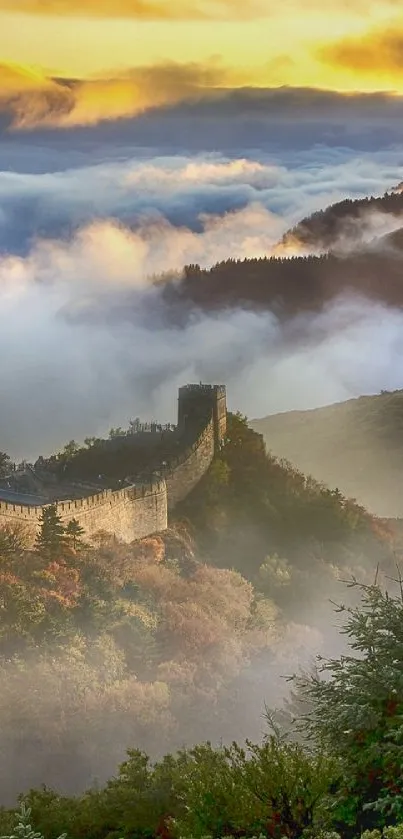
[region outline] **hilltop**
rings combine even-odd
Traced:
[[[346,496],[356,498],[358,502],[375,514],[386,517],[403,517],[402,485],[403,463],[403,390],[372,396],[364,396],[344,402],[313,410],[287,412],[253,420],[250,427],[263,434],[268,449],[276,455],[287,459],[305,473],[333,488],[337,487]]]
[[[359,238],[359,231],[367,219],[377,213],[399,218],[403,212],[403,193],[399,184],[399,191],[386,192],[383,196],[372,196],[359,199],[346,199],[331,205],[304,218],[284,235],[282,239],[282,244],[290,247],[296,244],[304,248],[314,250],[318,249],[329,251],[339,244],[342,239],[353,242]]]
[[[342,292],[359,295],[394,306],[403,306],[402,268],[401,264],[403,232],[399,226],[403,211],[403,192],[392,191],[380,197],[369,197],[355,200],[347,199],[303,219],[285,234],[270,256],[241,260],[227,259],[204,270],[197,264],[186,265],[180,281],[166,277],[162,287],[163,298],[172,317],[182,320],[197,307],[205,311],[215,311],[237,306],[257,310],[269,310],[282,320],[307,311],[319,311]]]
[[[167,311],[181,322],[197,308],[208,312],[240,307],[256,311],[268,310],[274,313],[281,321],[305,312],[318,312],[342,293],[358,295],[393,306],[403,307],[402,261],[399,251],[384,248],[385,240],[380,238],[378,249],[373,246],[346,256],[333,254],[286,258],[271,257],[243,260],[229,260],[217,264],[208,270],[202,270],[197,266],[187,266],[182,282],[167,282],[162,292]]]
[[[44,508],[39,542],[33,548],[24,544],[24,532],[9,525],[0,529],[0,595],[3,606],[0,628],[0,707],[5,728],[0,738],[0,778],[3,801],[34,784],[50,782],[66,792],[79,792],[96,777],[103,783],[123,758],[126,747],[146,748],[155,756],[166,750],[207,738],[231,742],[234,735],[260,737],[263,701],[284,690],[276,678],[293,659],[297,667],[322,629],[330,638],[328,597],[339,597],[339,579],[355,574],[366,583],[372,582],[378,562],[383,573],[394,571],[393,535],[389,529],[359,506],[267,454],[261,435],[250,429],[242,416],[228,414],[225,442],[196,486],[173,510],[168,528],[128,544],[103,531],[92,537],[90,546],[80,526],[64,526],[55,507]],[[73,462],[75,454],[70,445],[68,454]]]

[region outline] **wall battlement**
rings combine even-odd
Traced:
[[[184,393],[193,393],[199,396],[205,394],[210,394],[215,392],[221,395],[226,396],[226,385],[215,385],[199,383],[200,384],[189,384],[182,386],[179,390],[179,394]]]
[[[178,411],[178,425],[187,441],[194,435],[194,441],[185,443],[182,451],[168,463],[161,464],[157,474],[148,481],[134,481],[131,485],[115,491],[108,489],[81,499],[65,500],[56,504],[58,514],[65,525],[74,517],[84,529],[86,538],[90,540],[95,533],[103,530],[114,534],[123,541],[129,542],[166,529],[168,525],[168,513],[189,494],[207,471],[216,453],[224,442],[226,430],[226,390],[224,385],[200,385],[185,385],[179,390]],[[38,531],[43,507],[11,503],[0,499],[0,526],[9,523],[19,523],[25,526],[29,542],[33,542]]]
[[[57,512],[65,526],[73,518],[77,520],[89,538],[101,530],[113,533],[121,540],[129,542],[167,528],[167,488],[165,480],[161,478],[154,482],[125,488],[117,491],[107,490],[86,498],[56,503]],[[25,525],[28,541],[33,542],[39,529],[42,507],[19,505],[8,502],[0,501],[0,525],[8,523],[18,523]]]

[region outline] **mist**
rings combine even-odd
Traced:
[[[173,226],[201,233],[205,217],[224,218],[226,213],[242,210],[257,204],[269,213],[266,252],[276,223],[278,237],[304,216],[342,199],[381,193],[395,184],[403,175],[400,153],[395,151],[356,155],[352,150],[320,147],[307,151],[297,149],[282,153],[260,149],[252,153],[242,149],[229,155],[204,153],[196,155],[164,153],[163,149],[156,149],[152,157],[140,149],[132,150],[109,146],[107,157],[104,148],[89,155],[87,145],[79,146],[80,154],[74,153],[74,136],[70,137],[71,147],[59,151],[57,141],[44,148],[34,137],[28,153],[23,145],[17,159],[12,158],[23,139],[17,135],[13,148],[0,137],[0,251],[28,254],[36,238],[70,238],[74,232],[98,219],[114,219],[133,229],[146,222],[167,220]]]
[[[1,787],[0,805],[14,807],[18,794],[43,785],[64,795],[78,795],[91,787],[104,785],[117,771],[129,748],[143,749],[153,761],[184,747],[189,748],[207,740],[218,746],[248,739],[259,743],[269,730],[264,707],[275,711],[281,709],[290,689],[287,679],[292,673],[311,673],[318,655],[337,658],[348,649],[346,641],[338,632],[341,624],[331,603],[317,599],[308,622],[284,621],[273,605],[273,623],[269,637],[260,649],[248,649],[239,633],[224,624],[220,630],[220,636],[211,653],[207,645],[200,659],[188,655],[184,644],[179,647],[176,655],[159,663],[154,679],[146,680],[127,671],[112,638],[101,635],[89,641],[47,652],[33,651],[25,656],[23,665],[10,659],[1,664],[0,713],[3,724],[0,739],[2,758],[0,769]],[[358,602],[358,596],[349,594],[333,573],[328,578],[327,597],[353,605]],[[366,569],[361,569],[360,581],[370,583],[374,577]],[[211,620],[211,609],[203,616],[208,625]],[[164,569],[158,568],[156,572],[160,578]]]
[[[239,307],[213,316],[195,310],[181,328],[171,325],[160,290],[150,279],[171,270],[180,278],[185,263],[198,263],[204,268],[229,257],[239,259],[276,253],[281,236],[303,216],[341,198],[380,192],[398,182],[402,175],[399,149],[360,154],[344,148],[294,149],[270,154],[265,150],[228,156],[220,154],[165,154],[157,150],[152,158],[111,146],[107,158],[89,164],[87,145],[82,142],[79,166],[76,152],[64,148],[61,156],[56,137],[52,137],[46,159],[47,171],[35,171],[36,159],[44,170],[44,139],[33,135],[29,156],[21,145],[17,171],[0,171],[0,350],[7,363],[1,366],[0,448],[17,460],[50,454],[72,438],[106,434],[112,425],[126,425],[132,416],[175,422],[176,388],[188,380],[226,382],[230,408],[255,417],[290,409],[314,407],[383,388],[401,387],[401,313],[364,299],[341,298],[319,314],[297,318],[282,326],[272,313],[250,313]],[[401,220],[378,216],[362,218],[339,248],[353,248],[395,228]],[[13,159],[5,139],[0,146],[5,161]]]
[[[220,260],[265,256],[275,252],[282,235],[303,216],[341,199],[381,192],[402,179],[400,150],[363,154],[341,147],[297,147],[281,152],[235,150],[233,157],[204,153],[195,158],[157,148],[153,159],[127,146],[111,147],[104,139],[90,154],[82,134],[70,134],[68,140],[56,138],[53,144],[33,135],[29,142],[17,136],[12,148],[6,140],[0,146],[0,272],[0,448],[18,460],[54,453],[72,439],[107,435],[111,426],[125,426],[134,417],[176,422],[177,388],[191,380],[226,384],[229,409],[251,417],[317,407],[368,393],[403,387],[403,312],[366,298],[343,293],[321,310],[280,321],[273,312],[256,312],[235,306],[211,315],[194,308],[178,326],[169,315],[163,293],[165,272],[172,271],[180,284],[184,265],[192,262],[207,268]],[[129,747],[143,748],[152,756],[209,738],[214,742],[259,738],[267,731],[263,707],[280,705],[289,690],[284,677],[302,667],[309,668],[317,654],[338,656],[345,648],[329,598],[346,601],[345,587],[337,580],[354,572],[365,583],[373,580],[373,568],[348,568],[342,555],[339,566],[326,569],[326,596],[313,585],[313,603],[296,605],[292,620],[285,621],[273,609],[273,635],[262,649],[245,650],[232,627],[223,627],[220,648],[213,661],[188,662],[180,648],[177,660],[162,661],[156,679],[147,683],[133,675],[126,679],[120,656],[110,639],[97,638],[88,664],[80,647],[53,657],[34,652],[23,674],[13,662],[4,663],[0,701],[3,802],[13,802],[19,791],[44,782],[70,794],[113,775]],[[340,249],[355,248],[397,228],[401,221],[380,216],[362,219]],[[24,721],[26,738],[17,751],[14,733]],[[194,680],[198,684],[191,704],[185,705]],[[77,683],[85,695],[85,703],[78,702]],[[220,558],[231,569],[233,555]]]
[[[403,313],[378,303],[344,294],[318,314],[304,314],[281,324],[272,312],[259,313],[236,308],[209,316],[196,309],[180,329],[166,318],[161,283],[154,284],[149,276],[162,274],[168,267],[180,275],[184,263],[211,264],[231,254],[234,258],[264,254],[278,238],[280,221],[258,203],[239,211],[205,218],[201,232],[175,227],[165,219],[146,223],[132,230],[112,220],[95,221],[66,240],[38,239],[27,256],[9,254],[0,258],[0,351],[7,362],[0,370],[0,386],[3,397],[0,410],[1,448],[17,459],[33,459],[59,449],[69,439],[105,435],[112,425],[125,425],[135,416],[167,422],[175,421],[176,388],[189,381],[225,382],[228,390],[229,408],[256,417],[287,410],[317,407],[363,394],[402,387]]]

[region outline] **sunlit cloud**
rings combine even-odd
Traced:
[[[175,226],[162,216],[144,223],[134,231],[111,219],[97,220],[78,230],[72,241],[39,239],[28,257],[4,256],[0,259],[0,301],[3,295],[11,296],[39,281],[49,288],[64,286],[75,301],[83,297],[87,300],[89,292],[113,287],[133,289],[150,286],[150,277],[172,269],[180,274],[184,264],[197,262],[206,267],[231,255],[240,259],[255,256],[264,256],[283,231],[284,221],[256,202],[239,211],[226,212],[223,216],[201,214],[202,231],[197,233],[184,226]]]
[[[318,51],[318,57],[323,61],[335,66],[353,71],[358,74],[369,75],[375,79],[380,76],[390,77],[392,84],[394,79],[401,81],[403,73],[403,22],[400,18],[388,27],[372,29],[360,37],[341,39],[329,44],[320,47]]]
[[[239,158],[235,160],[209,160],[197,159],[190,161],[179,167],[179,165],[170,168],[150,163],[127,173],[126,182],[128,186],[159,189],[164,186],[171,189],[176,189],[180,186],[192,188],[200,184],[207,183],[213,186],[224,186],[228,184],[246,184],[259,189],[270,188],[278,182],[278,168],[257,161]]]
[[[13,0],[0,0],[0,11],[7,11],[37,15],[77,16],[100,18],[106,17],[117,18],[133,18],[143,20],[198,20],[202,19],[234,20],[283,15],[291,9],[300,9],[299,0],[285,0],[280,8],[275,0],[218,0],[176,0],[172,4],[162,0],[66,0]],[[395,8],[401,0],[384,0],[380,3],[373,0],[329,0],[326,4],[332,14],[336,11],[344,14],[350,10],[361,13],[368,13],[368,7],[381,6],[385,11]],[[308,11],[324,9],[321,0],[307,0],[304,6]]]
[[[70,16],[125,18],[134,18],[142,20],[169,20],[186,19],[190,20],[209,19],[247,19],[265,15],[269,12],[268,3],[264,0],[250,0],[246,3],[242,0],[176,0],[170,3],[165,0],[67,0],[10,0],[0,0],[0,10],[26,13],[30,14]]]
[[[284,86],[258,85],[255,71],[224,66],[218,57],[214,57],[207,64],[170,62],[134,68],[106,77],[101,76],[84,79],[58,78],[35,69],[0,63],[0,111],[9,119],[14,130],[45,128],[69,129],[80,126],[96,126],[103,121],[116,122],[140,117],[145,114],[159,118],[171,116],[188,120],[187,132],[198,130],[195,120],[214,120],[214,129],[223,124],[223,120],[231,118],[266,120],[272,132],[276,123],[294,122],[297,112],[299,125],[326,120],[343,122],[346,132],[355,131],[355,122],[361,118],[382,121],[401,116],[403,98],[386,93],[341,93],[325,89]],[[255,121],[250,124],[249,137],[259,123]]]
[[[157,230],[157,246],[153,241],[153,253],[157,252],[161,239],[157,229],[166,223],[186,234],[191,234],[192,249],[182,253],[183,259],[213,261],[242,249],[243,230],[248,237],[255,234],[256,254],[267,248],[305,215],[335,201],[371,193],[380,194],[401,180],[403,173],[399,151],[352,155],[345,150],[315,150],[305,153],[264,154],[231,158],[218,154],[166,154],[162,151],[139,160],[132,148],[124,159],[119,150],[108,147],[109,159],[94,162],[94,147],[86,141],[87,157],[80,156],[78,168],[75,163],[75,153],[66,149],[66,141],[71,144],[75,136],[71,132],[65,141],[63,133],[56,136],[63,142],[53,170],[29,175],[29,166],[35,171],[37,147],[33,136],[13,135],[13,151],[21,137],[27,141],[18,160],[24,171],[16,172],[10,167],[0,173],[0,252],[26,254],[38,237],[49,240],[67,239],[94,221],[110,221],[128,226],[133,233],[141,229],[146,237]],[[235,236],[223,239],[220,250],[210,248],[205,235],[208,227],[218,229],[221,222],[226,231],[233,230]],[[301,251],[297,250],[288,248],[287,255]],[[39,146],[39,160],[43,158],[42,146]]]
[[[19,66],[0,65],[0,105],[13,115],[13,127],[23,129],[37,126],[66,127],[95,124],[104,119],[117,119],[136,115],[150,109],[197,98],[232,79],[236,74],[223,68],[216,62],[208,66],[176,64],[171,62],[167,64],[136,68],[115,78],[96,78],[88,80],[72,80],[52,78]]]
[[[165,221],[134,233],[112,222],[95,223],[84,228],[68,242],[38,242],[26,258],[8,256],[0,260],[0,349],[10,361],[0,370],[0,383],[3,397],[1,412],[4,444],[14,456],[34,456],[41,450],[48,452],[73,435],[80,440],[88,433],[104,433],[111,424],[122,424],[134,411],[173,420],[172,393],[183,380],[226,380],[232,403],[250,416],[297,407],[310,407],[401,383],[402,345],[402,313],[362,299],[336,300],[320,314],[304,314],[284,327],[271,312],[250,312],[238,308],[211,315],[196,312],[181,329],[164,322],[164,301],[148,278],[151,271],[203,258],[213,261],[226,250],[234,256],[257,254],[266,247],[270,217],[253,207],[246,212],[211,220],[199,236],[188,230],[173,229]],[[20,407],[29,402],[29,414]]]
[[[369,19],[373,27],[382,27],[399,8],[399,4],[390,0],[327,0],[326,4],[317,0],[284,0],[281,4],[272,0],[178,0],[170,3],[165,0],[60,0],[0,0],[0,59],[51,68],[51,75],[86,78],[95,72],[112,78],[114,68],[144,67],[157,61],[164,65],[170,62],[209,64],[211,56],[220,56],[224,65],[236,68],[249,68],[243,83],[252,82],[257,85],[278,84],[300,85],[354,90],[354,72],[334,68],[315,59],[315,51],[329,41],[329,31],[334,40],[356,37],[366,30]],[[119,91],[119,97],[129,95]]]

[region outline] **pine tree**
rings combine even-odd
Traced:
[[[65,530],[60,517],[57,512],[57,508],[56,504],[52,504],[43,508],[40,520],[40,531],[36,538],[35,547],[36,552],[47,559],[55,559],[62,553],[65,545]]]
[[[7,560],[21,555],[27,547],[27,537],[23,526],[19,523],[8,523],[0,527],[0,560]]]
[[[7,477],[12,470],[13,466],[11,459],[7,453],[0,451],[0,478]]]
[[[66,535],[66,540],[72,548],[74,552],[78,552],[85,548],[85,544],[82,538],[85,532],[83,527],[79,523],[76,519],[73,519],[68,522],[65,533]]]
[[[341,632],[349,637],[349,648],[359,655],[346,654],[337,659],[326,660],[318,657],[320,664],[318,674],[305,679],[294,675],[293,680],[312,705],[312,710],[301,718],[301,728],[311,740],[328,748],[340,761],[340,781],[337,792],[338,805],[334,812],[337,816],[335,826],[350,824],[363,830],[395,824],[403,820],[403,585],[399,598],[384,593],[378,585],[364,586],[353,580],[350,586],[358,586],[362,595],[362,603],[357,607],[338,606],[337,611],[348,615]]]
[[[6,836],[1,836],[0,839],[44,839],[43,835],[39,832],[34,830],[30,823],[31,809],[26,807],[25,803],[23,801],[20,805],[20,810],[16,816],[16,824],[13,834]],[[67,835],[68,834],[64,833],[57,838],[60,839],[66,839]]]

